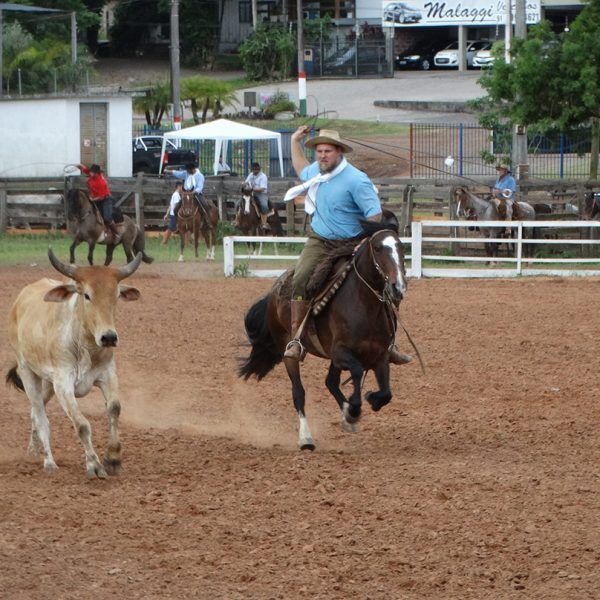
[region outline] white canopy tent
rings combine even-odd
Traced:
[[[219,119],[207,123],[164,133],[160,169],[162,173],[164,153],[165,155],[166,140],[215,140],[213,169],[216,176],[220,156],[226,156],[229,141],[248,140],[263,140],[276,139],[277,143],[281,178],[284,176],[282,147],[280,133],[267,130],[223,119]]]

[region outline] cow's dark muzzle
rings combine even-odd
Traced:
[[[103,347],[113,347],[117,346],[118,338],[117,334],[114,332],[108,332],[103,334],[100,341]]]

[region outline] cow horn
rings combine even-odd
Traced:
[[[141,263],[142,259],[142,254],[140,251],[136,256],[133,261],[132,261],[123,267],[119,269],[120,279],[124,279],[128,277],[134,273],[137,269]]]
[[[74,266],[65,264],[58,259],[53,252],[52,248],[50,246],[48,249],[48,256],[51,263],[54,268],[62,274],[72,279],[76,279],[76,274],[77,268]]]

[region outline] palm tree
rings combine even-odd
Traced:
[[[171,93],[170,84],[166,81],[156,83],[146,91],[146,95],[142,97],[134,98],[133,104],[134,110],[145,114],[147,124],[154,129],[160,128],[162,118],[171,100]]]
[[[181,97],[182,101],[190,101],[193,119],[195,124],[205,123],[208,111],[211,110],[214,117],[218,117],[225,106],[232,106],[237,103],[235,92],[233,85],[225,81],[211,79],[204,77],[196,76],[188,78],[182,80],[181,89]],[[201,111],[201,119],[198,113]]]

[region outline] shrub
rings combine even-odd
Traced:
[[[296,53],[294,36],[281,26],[267,26],[261,25],[240,45],[240,55],[247,77],[256,81],[284,79],[291,75],[292,62]]]

